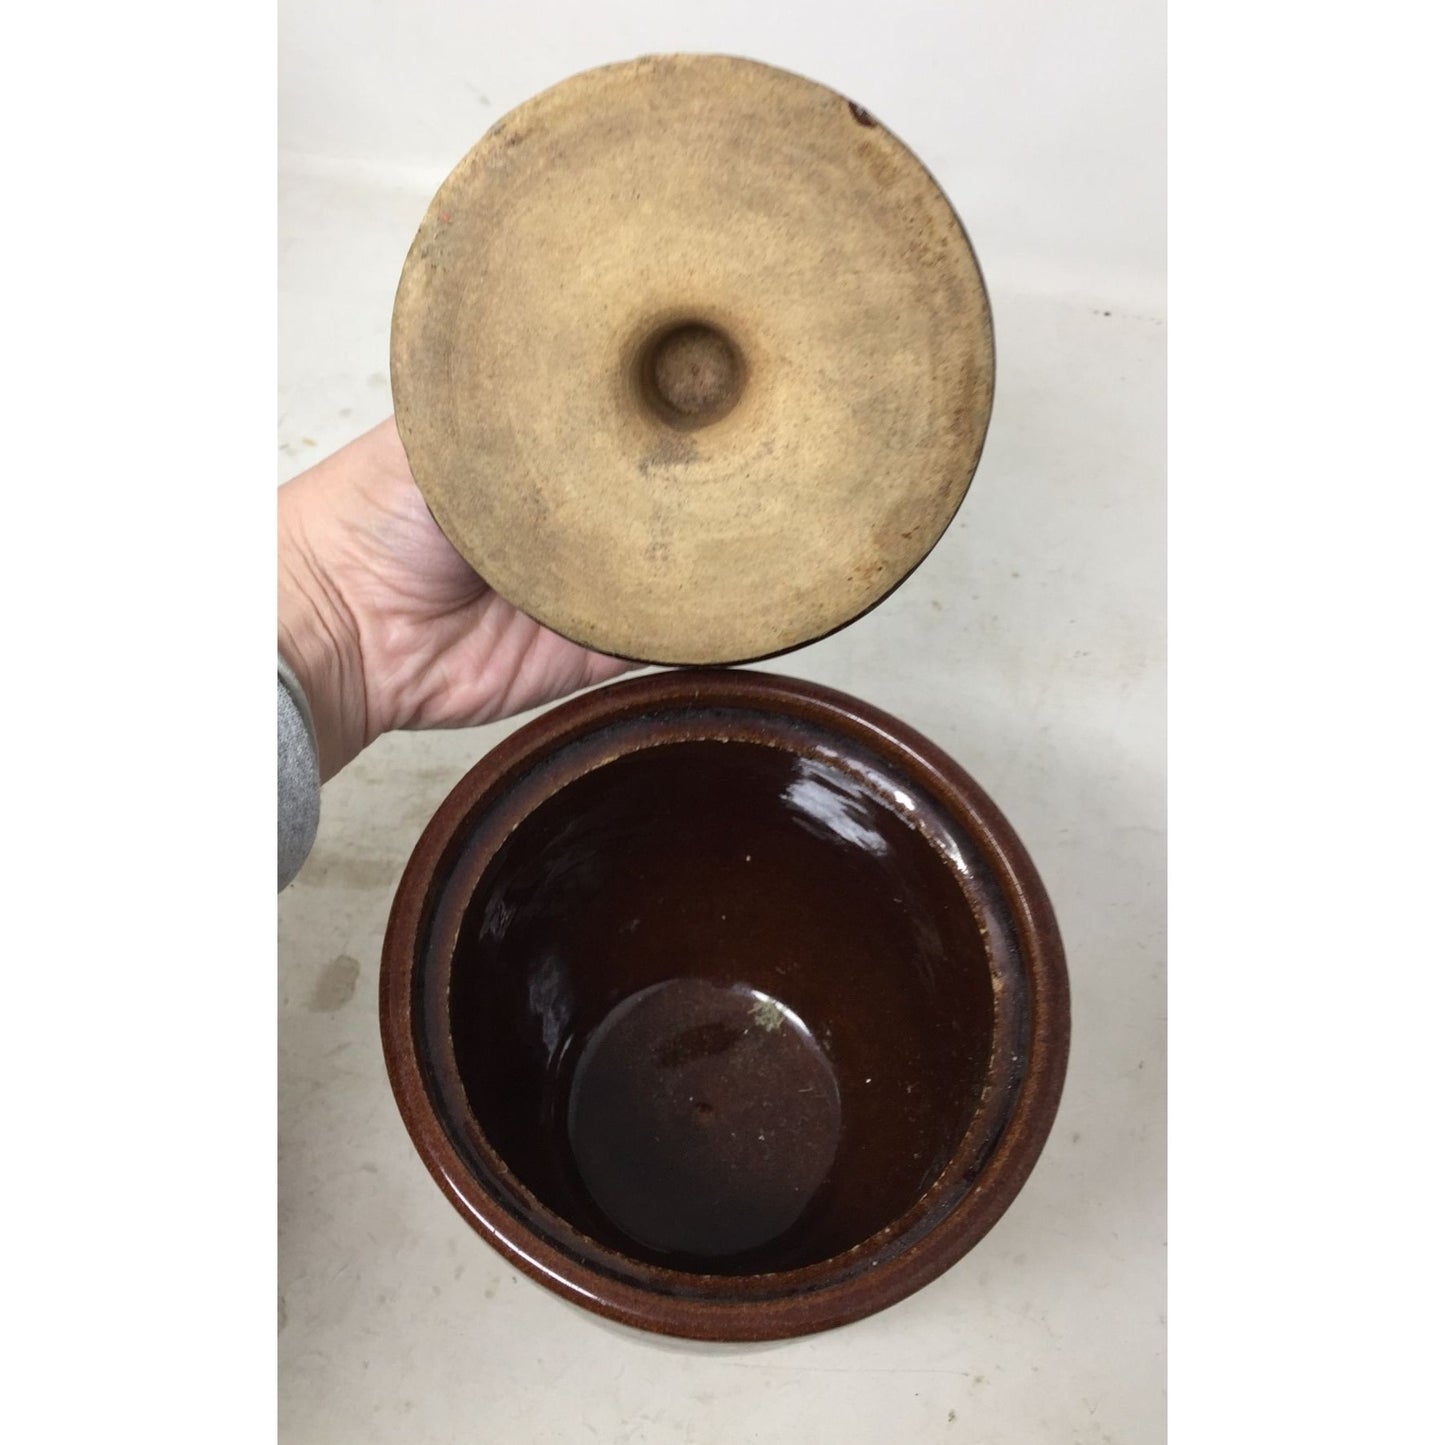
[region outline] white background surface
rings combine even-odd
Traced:
[[[1074,985],[1074,1050],[1060,1118],[1039,1167],[1004,1221],[947,1276],[888,1312],[826,1336],[748,1351],[666,1346],[607,1328],[512,1274],[447,1205],[411,1149],[386,1085],[374,1010],[378,954],[392,891],[422,825],[455,781],[508,727],[385,738],[325,789],[321,838],[298,882],[280,899],[280,1400],[282,1441],[797,1441],[1144,1442],[1162,1439],[1164,1302],[1162,11],[1155,5],[988,4],[875,7],[744,5],[690,17],[661,6],[402,5],[289,0],[281,12],[280,459],[283,479],[388,412],[387,339],[392,291],[414,228],[435,186],[488,125],[529,94],[584,67],[649,51],[721,49],[784,65],[850,94],[914,147],[963,215],[991,288],[999,348],[998,403],[980,471],[957,522],[921,569],[877,611],[835,637],[766,667],[838,686],[896,713],[950,751],[993,794],[1032,852],[1058,909]]]

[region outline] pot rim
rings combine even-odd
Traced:
[[[515,1267],[573,1303],[628,1326],[684,1338],[739,1342],[781,1339],[836,1327],[887,1308],[940,1276],[984,1237],[1011,1204],[1037,1162],[1058,1109],[1069,1048],[1069,991],[1061,938],[1043,884],[1015,832],[976,782],[940,749],[899,720],[847,694],[790,677],[726,669],[684,669],[630,678],[574,697],[524,725],[484,756],[456,785],[423,831],[398,885],[383,945],[379,1003],[383,1051],[394,1096],[414,1145],[436,1182],[469,1224]],[[833,1258],[798,1271],[800,1292],[749,1298],[749,1283],[781,1276],[728,1276],[735,1298],[697,1297],[657,1288],[687,1280],[687,1275],[643,1265],[591,1240],[592,1249],[645,1283],[631,1282],[569,1253],[553,1241],[578,1234],[565,1220],[530,1197],[528,1212],[546,1222],[548,1234],[519,1218],[478,1179],[449,1134],[430,1091],[413,1009],[419,961],[441,893],[476,814],[563,746],[629,719],[706,709],[738,710],[801,723],[868,749],[924,787],[934,805],[981,852],[995,879],[1016,944],[1025,1000],[1023,1067],[1011,1077],[997,1053],[989,1069],[990,1086],[1009,1083],[1013,1106],[975,1170],[955,1183],[958,1194],[932,1222],[915,1206],[918,1237],[886,1254],[895,1224]],[[970,1129],[925,1199],[937,1190],[971,1143]]]

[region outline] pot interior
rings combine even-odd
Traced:
[[[541,1203],[600,1244],[635,1260],[704,1275],[756,1274],[803,1267],[848,1251],[900,1217],[924,1194],[957,1148],[983,1096],[995,1035],[994,987],[986,945],[954,861],[898,780],[848,768],[834,757],[754,741],[680,740],[627,752],[567,783],[524,817],[493,856],[463,913],[451,952],[444,1024],[467,1105],[488,1144]]]

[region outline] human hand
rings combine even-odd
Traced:
[[[503,717],[624,673],[632,664],[586,650],[548,630],[499,597],[462,559],[435,523],[412,477],[393,417],[283,486],[278,491],[278,646],[305,691],[316,728],[322,780],[331,777],[382,733],[390,730],[471,726]]]

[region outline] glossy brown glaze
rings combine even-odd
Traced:
[[[992,986],[982,936],[950,869],[932,845],[857,778],[832,763],[760,743],[708,740],[648,747],[603,764],[558,791],[524,821],[489,865],[461,923],[445,1012],[434,1021],[434,1048],[450,1036],[469,1107],[493,1147],[537,1199],[612,1247],[678,1268],[731,1275],[814,1263],[857,1245],[902,1213],[939,1172],[964,1132],[984,1087],[993,1030]]]
[[[963,772],[901,724],[840,695],[773,676],[693,671],[635,679],[572,701],[517,732],[467,776],[432,821],[407,868],[388,932],[382,980],[383,1043],[402,1114],[433,1174],[471,1223],[519,1266],[577,1303],[640,1327],[703,1338],[759,1340],[829,1327],[890,1304],[944,1270],[992,1225],[1031,1169],[1057,1105],[1067,1045],[1067,994],[1061,949],[1043,890],[1007,825]]]

